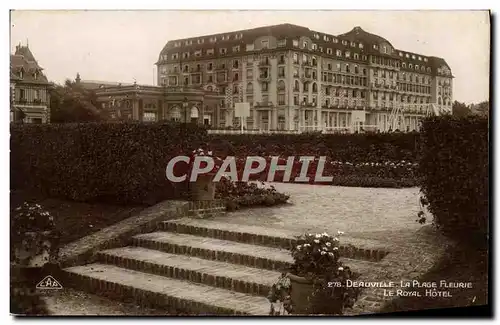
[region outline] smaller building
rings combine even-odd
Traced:
[[[200,88],[174,87],[166,87],[134,84],[130,85],[122,84],[115,86],[109,86],[108,83],[96,83],[100,85],[95,90],[98,102],[101,110],[105,111],[111,120],[136,120],[146,122],[152,122],[166,120],[185,122],[192,122],[212,126],[216,126],[225,125],[227,112],[223,107],[224,96],[214,92],[204,90]]]
[[[50,101],[49,90],[50,84],[43,72],[43,68],[39,66],[35,58],[27,45],[23,46],[19,43],[14,54],[10,56],[10,88],[11,92],[10,105],[11,122],[20,121],[27,123],[48,123],[50,119]]]

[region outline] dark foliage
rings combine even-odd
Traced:
[[[161,200],[180,197],[184,194],[182,184],[173,184],[165,178],[165,169],[169,160],[173,157],[181,154],[186,156],[194,146],[200,143],[206,134],[205,130],[190,124],[157,123],[153,124],[131,123],[86,123],[80,124],[11,125],[11,189],[34,188],[51,197],[61,197],[79,201],[98,201],[107,202],[153,204]]]
[[[483,243],[487,237],[488,230],[489,168],[488,118],[473,116],[462,118],[450,116],[443,117],[431,117],[424,121],[421,133],[421,156],[419,166],[419,172],[421,176],[421,188],[424,195],[422,203],[428,203],[429,210],[434,217],[434,222],[445,234],[463,241],[468,241],[478,239]]]

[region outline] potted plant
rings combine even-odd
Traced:
[[[189,171],[187,181],[189,182],[192,196],[192,199],[196,201],[211,201],[215,199],[215,195],[216,185],[213,180],[220,167],[222,160],[214,155],[212,150],[205,150],[200,148],[196,150],[193,150],[189,166]],[[206,173],[198,175],[198,176],[195,182],[190,182],[190,177],[193,169],[194,159],[198,156],[202,156],[211,157],[214,161],[215,164],[213,169]],[[201,162],[201,168],[205,168],[207,163],[205,162]]]
[[[12,302],[11,306],[13,312],[19,313],[40,314],[44,313],[43,303],[36,294],[29,294],[43,277],[43,273],[49,269],[57,269],[59,246],[59,233],[55,226],[54,219],[49,212],[45,210],[38,204],[32,204],[25,202],[11,212],[10,254],[11,274],[11,294]]]
[[[283,274],[273,286],[268,297],[271,303],[271,314],[276,315],[277,310],[273,304],[278,303],[284,307],[277,311],[296,314],[317,314],[340,315],[346,307],[351,307],[355,300],[357,293],[346,286],[346,281],[352,277],[351,269],[340,261],[339,246],[339,238],[330,236],[326,233],[320,234],[307,234],[297,237],[296,245],[291,250],[294,262],[286,274]],[[283,280],[284,276],[289,280]],[[342,231],[337,233],[341,235]]]

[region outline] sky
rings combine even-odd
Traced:
[[[450,67],[455,78],[453,82],[454,99],[469,104],[489,99],[490,25],[488,11],[229,11],[200,10],[196,11],[11,11],[11,54],[15,51],[16,44],[29,42],[29,47],[50,81],[62,83],[67,79],[74,79],[78,71],[83,80],[113,81],[127,83],[136,81],[141,84],[155,84],[155,63],[163,46],[170,40],[252,28],[283,23],[289,23],[304,26],[316,31],[337,35],[347,32],[356,26],[385,38],[397,49],[429,56],[443,57]]]

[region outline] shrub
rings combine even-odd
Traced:
[[[446,234],[458,239],[486,238],[488,229],[489,165],[488,119],[475,116],[461,118],[450,116],[432,117],[424,120],[421,132],[421,153],[419,167],[419,172],[421,176],[421,190],[423,194],[423,201],[428,203],[428,207],[434,218],[434,223]]]
[[[38,125],[11,125],[11,189],[35,188],[50,196],[67,198],[78,201],[104,201],[104,202],[153,204],[161,200],[181,197],[185,194],[182,184],[173,184],[166,179],[165,169],[169,160],[176,155],[189,155],[189,149],[202,144],[207,130],[191,124],[161,123],[150,124],[129,122],[123,123],[48,124]]]

